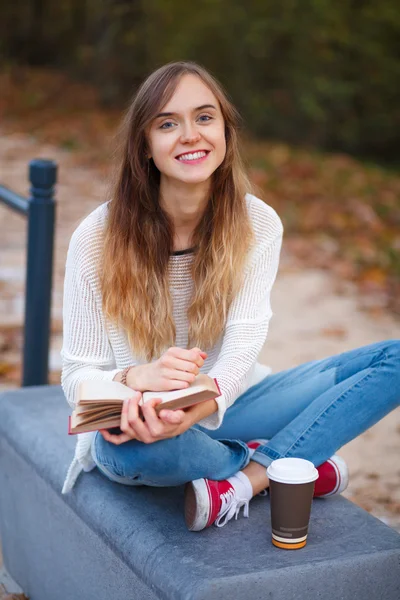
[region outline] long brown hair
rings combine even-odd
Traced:
[[[246,207],[245,194],[251,190],[239,153],[238,132],[238,113],[215,78],[197,63],[181,61],[167,64],[152,73],[143,83],[135,95],[123,123],[122,134],[122,154],[110,201],[100,273],[100,278],[104,313],[109,320],[126,331],[130,346],[134,354],[149,361],[159,357],[168,347],[175,345],[176,330],[172,312],[172,302],[169,286],[168,266],[173,246],[173,224],[159,203],[160,173],[152,160],[147,159],[148,148],[145,131],[156,115],[171,98],[182,76],[186,74],[195,74],[208,86],[219,102],[225,125],[226,154],[222,163],[213,174],[210,196],[206,209],[191,238],[196,249],[192,265],[193,291],[187,314],[189,326],[188,347],[198,347],[205,351],[215,344],[223,331],[229,307],[242,282],[246,258],[253,239],[253,233]]]

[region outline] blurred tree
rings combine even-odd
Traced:
[[[59,0],[56,4],[50,0],[0,0],[2,18],[0,22],[0,51],[4,62],[56,66],[95,83],[99,87],[103,101],[107,103],[126,102],[131,93],[149,71],[171,60],[192,59],[206,66],[223,82],[244,116],[249,129],[261,138],[266,136],[364,155],[397,160],[400,134],[400,111],[398,97],[400,85],[400,13],[397,0],[344,0],[334,3],[329,0],[237,0],[203,0],[197,3],[178,0]]]
[[[148,63],[147,59],[146,46],[143,33],[145,25],[145,17],[142,0],[104,0],[100,3],[95,0],[91,0],[91,13],[93,17],[91,25],[91,42],[93,46],[92,79],[100,88],[102,100],[106,104],[111,104],[126,97],[129,91],[136,88],[146,72]]]

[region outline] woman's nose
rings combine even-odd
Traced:
[[[200,139],[200,135],[195,126],[191,125],[186,125],[183,130],[181,137],[181,141],[187,143],[192,143],[197,141]]]

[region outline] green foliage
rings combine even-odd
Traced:
[[[20,62],[68,67],[69,71],[98,84],[107,103],[125,102],[142,79],[154,68],[172,60],[192,59],[206,66],[222,81],[244,116],[248,129],[260,137],[268,136],[302,144],[395,160],[400,136],[400,112],[397,93],[400,88],[400,62],[399,58],[400,14],[396,0],[344,0],[338,3],[327,0],[205,0],[196,3],[180,0],[60,0],[56,4],[50,0],[15,0],[4,9],[0,26],[1,51],[7,56]]]

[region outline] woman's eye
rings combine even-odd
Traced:
[[[164,122],[160,127],[160,129],[165,130],[171,129],[176,124],[173,122]],[[205,123],[213,119],[214,118],[208,115],[201,115],[197,118],[202,122]]]
[[[167,122],[163,123],[160,127],[160,129],[170,129],[170,127],[166,127],[166,126],[175,124],[171,122]]]

